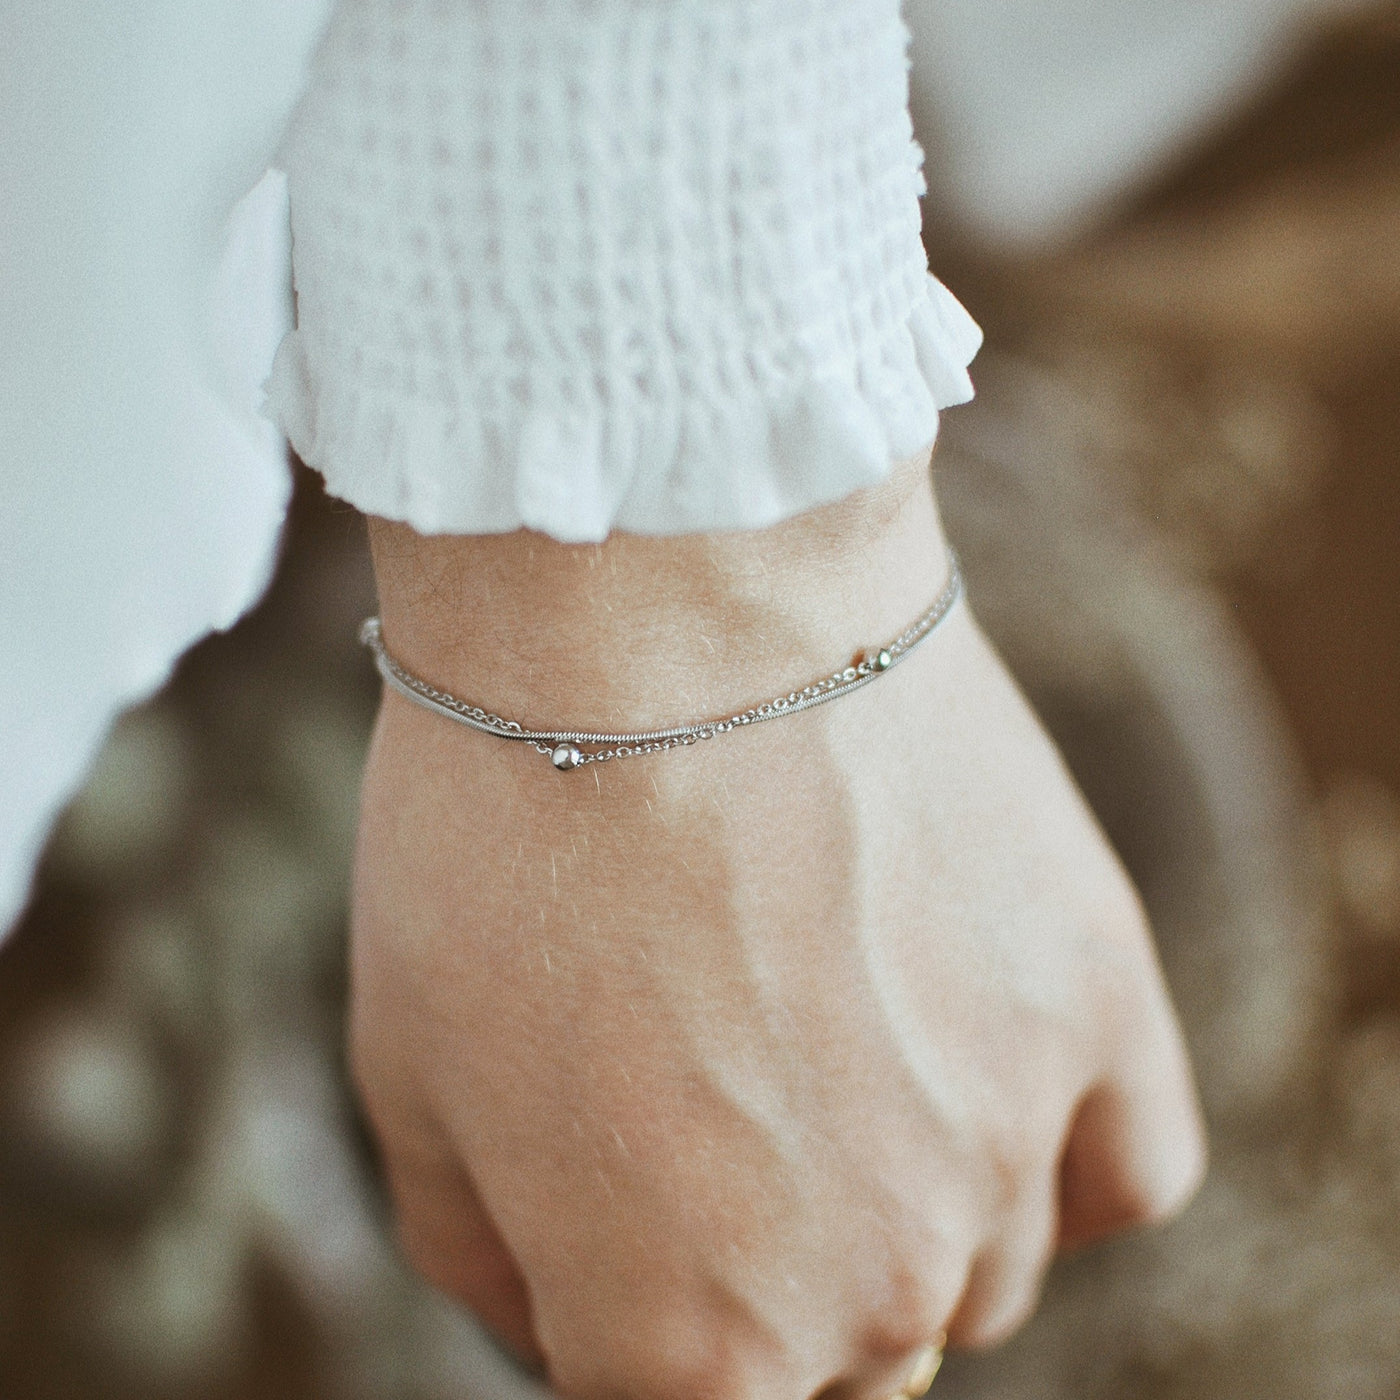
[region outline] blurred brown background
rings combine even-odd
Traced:
[[[1004,1399],[1395,1397],[1400,1384],[1400,455],[1400,12],[1387,7],[1332,31],[1266,96],[1093,239],[1057,256],[1013,261],[940,239],[931,261],[988,330],[976,406],[947,415],[938,468],[949,525],[967,557],[977,610],[1045,716],[1145,893],[1199,1064],[1216,1144],[1211,1183],[1178,1226],[1059,1266],[1038,1321],[998,1357],[951,1360],[939,1393]],[[473,1396],[489,1386],[461,1319],[406,1277],[393,1252],[368,1150],[345,1088],[339,1053],[345,899],[358,771],[377,691],[354,631],[374,603],[359,520],[302,473],[278,581],[257,614],[189,655],[166,693],[118,726],[98,771],[53,841],[30,914],[0,955],[0,1394],[9,1400]]]

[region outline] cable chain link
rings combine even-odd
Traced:
[[[891,670],[936,628],[963,594],[963,576],[957,556],[948,550],[949,572],[941,592],[927,611],[887,645],[864,653],[861,660],[801,689],[724,718],[699,721],[654,730],[613,734],[571,730],[532,730],[440,690],[408,671],[386,650],[379,618],[369,618],[361,627],[360,640],[371,651],[384,681],[409,699],[481,732],[527,743],[561,771],[690,746],[739,728],[800,712],[857,690]]]

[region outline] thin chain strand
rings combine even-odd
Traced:
[[[948,550],[949,574],[939,595],[925,613],[887,645],[865,653],[861,660],[801,689],[723,718],[698,721],[652,730],[617,734],[570,730],[530,730],[430,685],[404,668],[386,649],[379,618],[370,618],[361,627],[360,640],[373,653],[378,670],[386,683],[410,700],[480,732],[527,743],[563,770],[690,746],[739,728],[794,714],[851,693],[879,678],[908,656],[949,614],[963,593],[963,576],[956,556]],[[593,746],[594,751],[579,749],[580,745]]]

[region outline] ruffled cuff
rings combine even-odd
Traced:
[[[940,409],[969,401],[975,392],[967,369],[982,343],[981,329],[951,293],[931,275],[905,322],[857,361],[783,385],[753,388],[721,403],[679,394],[660,404],[586,408],[535,407],[511,423],[490,423],[468,406],[454,411],[369,390],[358,379],[322,380],[300,332],[289,333],[278,352],[267,387],[269,411],[303,460],[323,472],[330,492],[375,515],[407,522],[423,533],[493,533],[528,527],[570,542],[601,541],[612,528],[651,534],[764,527],[883,480],[892,467],[934,442]]]
[[[938,408],[970,396],[966,367],[979,339],[974,325],[929,273],[920,235],[921,162],[907,110],[907,37],[897,0],[687,0],[665,5],[600,5],[591,0],[538,0],[524,25],[515,0],[444,6],[434,0],[341,0],[283,150],[292,210],[299,327],[281,348],[269,388],[270,409],[306,461],[324,472],[330,489],[365,510],[432,532],[497,532],[527,526],[569,541],[599,541],[614,527],[658,534],[764,526],[872,483],[935,437]]]

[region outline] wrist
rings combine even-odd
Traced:
[[[855,651],[894,635],[926,607],[946,574],[947,561],[930,480],[928,455],[897,465],[887,482],[763,530],[657,537],[615,533],[600,545],[567,545],[531,531],[472,536],[423,536],[400,523],[370,520],[386,642],[404,665],[435,684],[529,724],[640,728],[744,705],[761,693],[800,685],[847,662]]]

